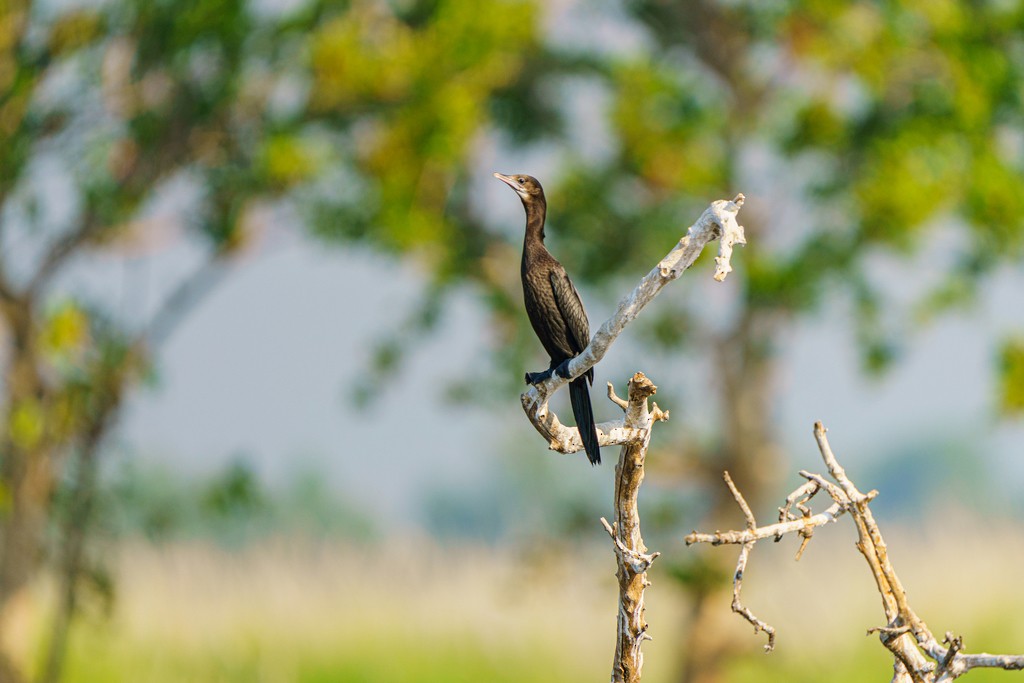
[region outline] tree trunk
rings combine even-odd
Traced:
[[[8,448],[4,464],[5,474],[4,480],[8,483],[9,507],[0,524],[0,638],[4,638],[0,643],[0,683],[16,683],[23,680],[7,651],[6,635],[10,625],[9,607],[12,599],[25,587],[42,560],[43,550],[41,546],[46,520],[45,497],[40,495],[48,492],[47,459],[43,456],[30,455]]]
[[[25,406],[42,404],[46,391],[36,363],[34,334],[30,302],[26,300],[6,301],[3,310],[11,340],[11,356],[5,376],[5,403],[2,416],[3,432],[0,438],[0,491],[7,499],[0,514],[0,678],[0,683],[23,681],[7,651],[6,634],[9,627],[9,607],[11,599],[25,587],[43,558],[42,542],[53,479],[51,446],[47,439],[45,420],[39,434],[26,433],[19,438],[26,443],[19,443],[12,428],[17,419],[15,411]]]
[[[640,683],[643,665],[642,643],[649,638],[645,616],[644,591],[649,584],[646,571],[659,553],[649,554],[641,535],[638,501],[639,490],[644,478],[644,463],[649,445],[653,423],[668,416],[655,406],[654,411],[648,411],[647,400],[657,389],[650,380],[638,371],[629,383],[629,400],[624,423],[644,435],[640,438],[622,446],[615,472],[615,486],[614,507],[616,512],[614,525],[609,526],[606,520],[602,520],[615,546],[619,587],[619,606],[617,618],[617,638],[611,679],[613,683]]]
[[[72,621],[77,610],[79,583],[85,564],[85,553],[91,527],[96,494],[99,451],[110,426],[116,422],[119,414],[121,389],[115,384],[113,389],[97,392],[95,411],[81,444],[76,451],[77,460],[69,503],[61,529],[58,567],[58,597],[43,671],[39,678],[40,683],[57,683],[61,678]]]
[[[774,391],[776,360],[772,347],[779,315],[747,307],[735,327],[716,344],[716,366],[721,369],[721,441],[716,453],[700,460],[714,471],[707,474],[708,482],[717,479],[723,469],[729,471],[752,505],[757,505],[769,493],[781,456],[773,427]],[[721,683],[725,675],[724,665],[734,645],[722,629],[722,606],[729,606],[731,567],[727,557],[710,559],[722,581],[696,583],[689,589],[693,605],[682,651],[684,658],[680,679],[680,683]],[[708,488],[714,497],[709,515],[709,525],[726,524],[735,518],[735,501],[724,486],[712,486]]]

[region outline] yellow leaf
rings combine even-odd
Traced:
[[[55,354],[68,354],[83,347],[87,342],[89,330],[89,323],[87,314],[73,302],[66,302],[56,309],[47,322],[42,336],[45,349],[49,352]]]
[[[323,158],[310,143],[294,136],[280,135],[269,140],[263,151],[263,165],[268,178],[275,183],[284,187],[290,187],[315,175],[322,165]]]
[[[30,450],[39,444],[44,433],[45,419],[44,413],[37,401],[30,399],[19,402],[13,409],[10,415],[10,421],[9,428],[11,439],[15,447],[22,450]]]

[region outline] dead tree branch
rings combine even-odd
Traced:
[[[735,218],[744,201],[744,194],[739,194],[732,200],[719,200],[712,203],[673,248],[640,282],[632,292],[620,301],[616,311],[595,333],[586,349],[568,363],[568,378],[552,373],[551,377],[530,387],[521,397],[523,408],[531,422],[548,443],[550,449],[567,455],[584,449],[577,429],[564,426],[548,408],[549,397],[559,388],[583,374],[601,360],[620,333],[661,290],[668,283],[676,279],[694,263],[708,242],[719,238],[720,242],[714,278],[721,282],[732,269],[730,262],[733,246],[746,243],[743,229]],[[600,446],[626,445],[643,436],[630,429],[624,419],[597,424]]]
[[[623,408],[625,425],[642,436],[622,447],[616,469],[615,504],[616,515],[614,524],[609,524],[605,517],[600,520],[612,540],[616,557],[619,588],[616,647],[612,675],[612,682],[639,683],[642,671],[643,657],[641,650],[642,641],[650,639],[644,615],[644,590],[650,583],[647,579],[647,570],[660,553],[648,553],[640,532],[640,519],[637,505],[639,489],[644,477],[644,463],[654,422],[668,419],[668,412],[662,412],[655,403],[649,410],[647,400],[658,389],[643,373],[637,372],[629,382],[628,399],[623,407],[609,386],[609,397]]]
[[[624,412],[622,419],[597,424],[599,443],[603,446],[622,445],[616,471],[615,498],[615,521],[611,525],[605,518],[601,521],[612,540],[617,562],[619,589],[616,648],[612,673],[612,683],[639,683],[643,667],[642,642],[650,638],[644,616],[644,591],[649,584],[646,572],[659,553],[649,553],[642,539],[637,504],[639,489],[644,477],[644,463],[654,422],[667,420],[670,413],[647,401],[658,389],[643,373],[637,372],[629,382],[627,400],[617,396],[612,383],[608,383],[608,399]],[[666,284],[676,279],[693,264],[709,240],[721,239],[714,278],[721,282],[731,270],[730,259],[734,244],[745,244],[743,229],[735,219],[745,198],[740,193],[733,201],[714,201],[679,242],[619,304],[613,316],[601,326],[586,349],[568,364],[568,378],[552,373],[551,377],[530,387],[521,397],[523,407],[531,422],[553,450],[563,453],[575,453],[583,449],[578,429],[564,426],[548,407],[549,398],[555,391],[599,362],[620,333],[661,290]]]
[[[758,528],[748,506],[726,472],[726,481],[747,521],[746,530],[709,533],[692,532],[685,539],[686,543],[735,544],[742,546],[734,580],[733,610],[769,635],[766,651],[770,651],[774,643],[774,630],[739,603],[740,585],[750,551],[758,540],[773,536],[777,541],[786,534],[798,533],[802,538],[798,559],[816,527],[835,521],[846,512],[850,515],[858,531],[857,547],[869,565],[886,614],[886,626],[868,629],[868,634],[877,633],[881,642],[894,656],[893,683],[945,683],[954,680],[974,668],[1024,669],[1024,655],[964,654],[962,638],[947,632],[940,644],[925,623],[910,607],[905,590],[888,557],[887,547],[869,506],[878,491],[861,492],[847,476],[830,447],[822,423],[814,424],[814,434],[831,481],[821,475],[803,471],[799,474],[808,481],[788,496],[780,512],[780,523]],[[827,493],[834,503],[823,512],[814,515],[806,505],[819,490]],[[791,512],[794,504],[801,513],[799,518]]]

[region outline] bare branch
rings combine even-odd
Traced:
[[[622,446],[616,469],[615,500],[616,522],[610,525],[603,517],[602,524],[612,539],[617,562],[617,576],[619,584],[619,602],[615,658],[613,663],[612,682],[639,683],[643,667],[642,641],[650,639],[644,615],[644,592],[649,583],[646,572],[659,553],[648,553],[640,532],[640,518],[637,504],[639,489],[644,477],[644,463],[650,439],[651,426],[655,419],[647,404],[647,399],[656,392],[657,387],[642,373],[637,372],[629,382],[625,419],[625,426],[643,436]]]
[[[173,333],[182,320],[186,318],[188,313],[219,283],[225,273],[226,264],[223,252],[216,252],[204,260],[191,274],[182,279],[163,301],[149,322],[145,336],[147,343],[154,349],[160,347]]]
[[[36,294],[48,283],[50,279],[68,259],[76,253],[78,249],[97,236],[104,229],[104,225],[94,213],[88,212],[81,220],[76,228],[54,240],[46,252],[31,278],[26,289],[30,296]]]
[[[785,534],[796,533],[802,535],[801,553],[814,528],[834,521],[844,513],[849,513],[858,531],[857,547],[868,563],[880,594],[887,620],[886,626],[868,629],[868,634],[877,633],[882,644],[894,654],[892,682],[897,683],[942,683],[954,680],[973,668],[998,668],[1008,670],[1024,670],[1024,655],[963,654],[963,639],[948,632],[940,645],[924,622],[910,607],[905,590],[888,558],[887,547],[868,505],[878,495],[878,491],[860,492],[840,465],[828,442],[825,429],[819,421],[813,429],[823,460],[833,481],[829,481],[822,475],[801,471],[800,475],[809,481],[790,493],[779,512],[779,523],[757,528],[752,512],[726,472],[725,480],[742,510],[747,523],[746,530],[719,531],[712,534],[693,532],[685,537],[686,543],[735,544],[742,545],[734,582],[733,611],[739,613],[759,630],[769,633],[769,642],[765,649],[770,651],[774,643],[774,631],[764,622],[756,618],[740,601],[740,585],[750,552],[757,541],[769,537],[779,540]],[[814,515],[804,506],[818,491],[826,491],[834,503],[824,512]],[[803,511],[803,517],[794,519],[791,510],[794,504]]]
[[[779,537],[792,533],[797,533],[834,522],[844,512],[840,505],[834,504],[826,510],[815,515],[786,522],[774,524],[754,529],[708,533],[699,533],[695,531],[685,537],[686,545],[692,545],[696,543],[709,543],[713,545],[733,544],[740,545],[770,537]]]
[[[768,642],[765,646],[765,651],[770,652],[774,647],[775,629],[765,622],[754,615],[750,609],[743,605],[741,599],[742,581],[750,554],[755,542],[751,540],[743,544],[734,574],[732,610],[742,616],[755,627],[755,633],[762,631],[768,635]],[[727,470],[723,478],[744,515],[747,522],[747,531],[754,532],[757,528],[756,520],[746,500],[736,486]]]
[[[732,611],[741,615],[754,626],[755,632],[762,631],[767,635],[768,641],[764,647],[766,652],[770,652],[774,649],[775,637],[775,629],[764,621],[756,617],[750,610],[742,604],[740,596],[742,588],[742,582],[750,552],[754,546],[754,542],[749,542],[742,546],[734,577],[734,583],[733,598],[731,606]]]
[[[756,527],[756,520],[748,504],[740,492],[735,485],[727,470],[723,476],[723,478],[744,515],[747,522],[747,529],[753,531]]]
[[[612,382],[607,382],[607,391],[609,399],[625,411],[627,409],[628,405],[627,401],[619,397],[616,393]]]
[[[719,256],[716,260],[715,279],[721,281],[731,270],[730,260],[734,244],[745,244],[743,227],[736,220],[737,214],[744,201],[744,196],[740,193],[732,200],[719,200],[712,203],[673,248],[640,282],[632,292],[620,301],[616,311],[595,333],[586,349],[568,363],[568,377],[555,374],[531,387],[520,397],[524,410],[536,429],[548,442],[551,449],[563,453],[575,453],[583,448],[577,429],[564,426],[548,408],[549,397],[558,389],[583,374],[601,360],[620,333],[667,284],[676,279],[694,263],[707,243],[716,239],[720,240]],[[623,445],[634,438],[633,433],[617,431],[624,428],[625,423],[620,420],[597,425],[600,446]]]
[[[626,399],[619,398],[610,382],[607,386],[608,398],[624,412],[622,419],[597,424],[598,439],[601,446],[622,445],[616,471],[614,524],[602,518],[602,524],[612,540],[617,563],[619,590],[616,647],[612,673],[612,682],[640,683],[643,664],[642,643],[650,638],[644,616],[644,591],[649,584],[647,571],[659,553],[649,553],[642,539],[637,501],[639,489],[644,477],[644,463],[654,422],[669,420],[669,412],[648,401],[658,388],[639,371],[630,380]],[[531,422],[553,450],[571,454],[583,449],[578,429],[565,427],[548,407],[549,397],[559,388],[584,373],[600,361],[619,334],[660,291],[667,283],[676,279],[691,266],[709,241],[719,238],[721,243],[714,278],[721,282],[731,269],[730,261],[733,245],[745,243],[743,229],[735,219],[744,199],[741,193],[732,201],[714,201],[667,256],[642,279],[633,292],[621,301],[614,315],[600,327],[585,350],[568,364],[567,378],[552,372],[550,377],[530,387],[521,397],[523,408]],[[773,629],[762,622],[759,627],[769,633],[769,644],[773,642]],[[760,625],[751,614],[752,623]],[[739,599],[737,582],[736,604]]]

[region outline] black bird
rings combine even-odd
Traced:
[[[521,269],[525,306],[532,326],[551,359],[550,369],[542,373],[527,373],[526,382],[533,384],[548,378],[554,372],[563,377],[568,376],[565,364],[584,350],[590,341],[589,323],[579,295],[562,265],[552,256],[543,243],[546,212],[546,199],[540,183],[534,177],[523,174],[506,176],[495,172],[496,177],[512,187],[522,200],[526,213],[526,227]],[[600,449],[587,382],[593,383],[593,367],[584,374],[571,382],[569,388],[574,417],[589,461],[595,465],[600,463]]]

